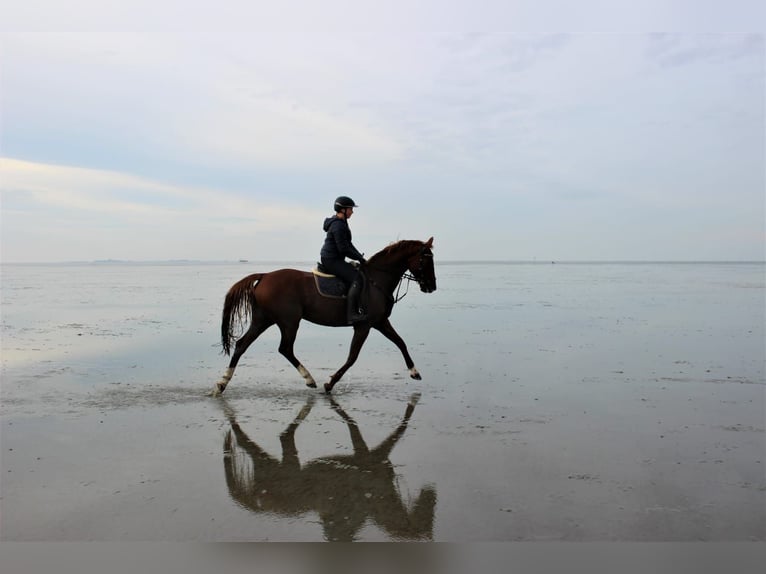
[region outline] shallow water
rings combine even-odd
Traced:
[[[226,367],[218,339],[221,304],[227,288],[244,275],[283,265],[167,264],[2,265],[2,389],[0,450],[0,539],[5,540],[429,540],[452,541],[561,540],[765,540],[766,532],[764,329],[766,306],[763,264],[437,264],[439,290],[427,296],[414,287],[395,308],[391,321],[406,341],[424,381],[411,381],[397,348],[375,332],[330,399],[304,387],[299,374],[277,352],[278,330],[267,331],[245,354],[223,400],[204,396]],[[321,383],[344,361],[351,331],[301,324],[295,353]]]

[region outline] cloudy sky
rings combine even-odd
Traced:
[[[565,260],[763,260],[765,246],[766,108],[766,12],[756,2],[683,3],[642,1],[640,11],[614,18],[595,2],[519,2],[419,3],[394,11],[347,2],[215,2],[147,2],[30,0],[5,7],[0,33],[0,165],[2,262],[32,262],[106,259],[315,260],[323,239],[322,222],[337,195],[351,195],[360,206],[351,221],[356,246],[369,255],[396,239],[434,239],[440,259]]]

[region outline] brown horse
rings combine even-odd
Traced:
[[[266,273],[251,274],[234,284],[225,297],[221,329],[223,351],[229,356],[232,342],[236,340],[233,354],[224,375],[212,391],[213,397],[222,394],[233,375],[239,359],[247,349],[266,329],[276,324],[282,333],[279,351],[299,372],[309,387],[317,387],[313,377],[296,357],[293,350],[299,324],[302,319],[321,325],[334,327],[348,326],[346,298],[329,298],[319,293],[312,273],[291,269],[282,269]],[[436,283],[432,251],[433,237],[426,242],[415,240],[403,240],[389,246],[372,256],[362,269],[366,278],[365,303],[368,319],[353,325],[354,332],[347,360],[331,377],[329,382],[324,385],[325,392],[329,393],[337,382],[355,362],[371,328],[378,330],[398,347],[413,379],[421,378],[403,340],[390,323],[389,318],[395,302],[394,292],[408,271],[424,293],[436,291]],[[233,333],[234,325],[242,325],[249,314],[251,319],[249,327],[238,339]]]
[[[293,517],[315,512],[319,515],[326,541],[353,541],[369,518],[396,540],[431,540],[433,536],[434,516],[437,497],[434,485],[424,486],[410,506],[403,501],[394,467],[389,459],[390,453],[404,434],[419,398],[415,393],[408,402],[402,421],[379,445],[371,448],[367,445],[357,424],[331,397],[327,398],[331,408],[347,423],[354,454],[328,455],[301,464],[295,442],[296,430],[312,409],[316,400],[315,395],[311,395],[292,423],[280,435],[281,457],[271,455],[248,436],[237,422],[233,409],[223,403],[231,427],[224,439],[224,468],[229,494],[241,506],[253,512]]]

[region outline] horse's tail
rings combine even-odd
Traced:
[[[223,351],[226,355],[230,355],[231,345],[238,337],[234,330],[235,326],[242,328],[255,307],[256,303],[254,288],[257,283],[266,274],[262,273],[255,273],[247,276],[233,285],[226,294],[223,308],[221,328],[221,332]]]

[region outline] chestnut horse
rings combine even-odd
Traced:
[[[251,274],[234,284],[225,296],[221,329],[223,352],[230,354],[232,342],[236,341],[229,365],[222,378],[215,386],[211,394],[215,396],[222,394],[233,375],[239,359],[247,349],[266,329],[276,324],[282,333],[279,351],[300,373],[308,387],[317,387],[314,378],[296,357],[293,350],[299,324],[302,319],[321,325],[334,327],[347,326],[347,307],[345,297],[330,298],[319,293],[312,273],[291,269],[281,269],[272,272]],[[403,240],[390,245],[372,256],[362,268],[366,278],[364,301],[368,319],[353,325],[354,331],[347,360],[331,377],[329,382],[324,385],[325,392],[330,393],[335,384],[355,362],[371,328],[378,330],[398,347],[413,379],[421,378],[403,340],[390,323],[389,318],[395,302],[394,293],[403,278],[416,280],[424,293],[436,291],[436,283],[432,251],[433,237],[426,242],[415,240]],[[244,325],[249,314],[250,318],[249,328],[238,338],[232,333],[235,325]]]

